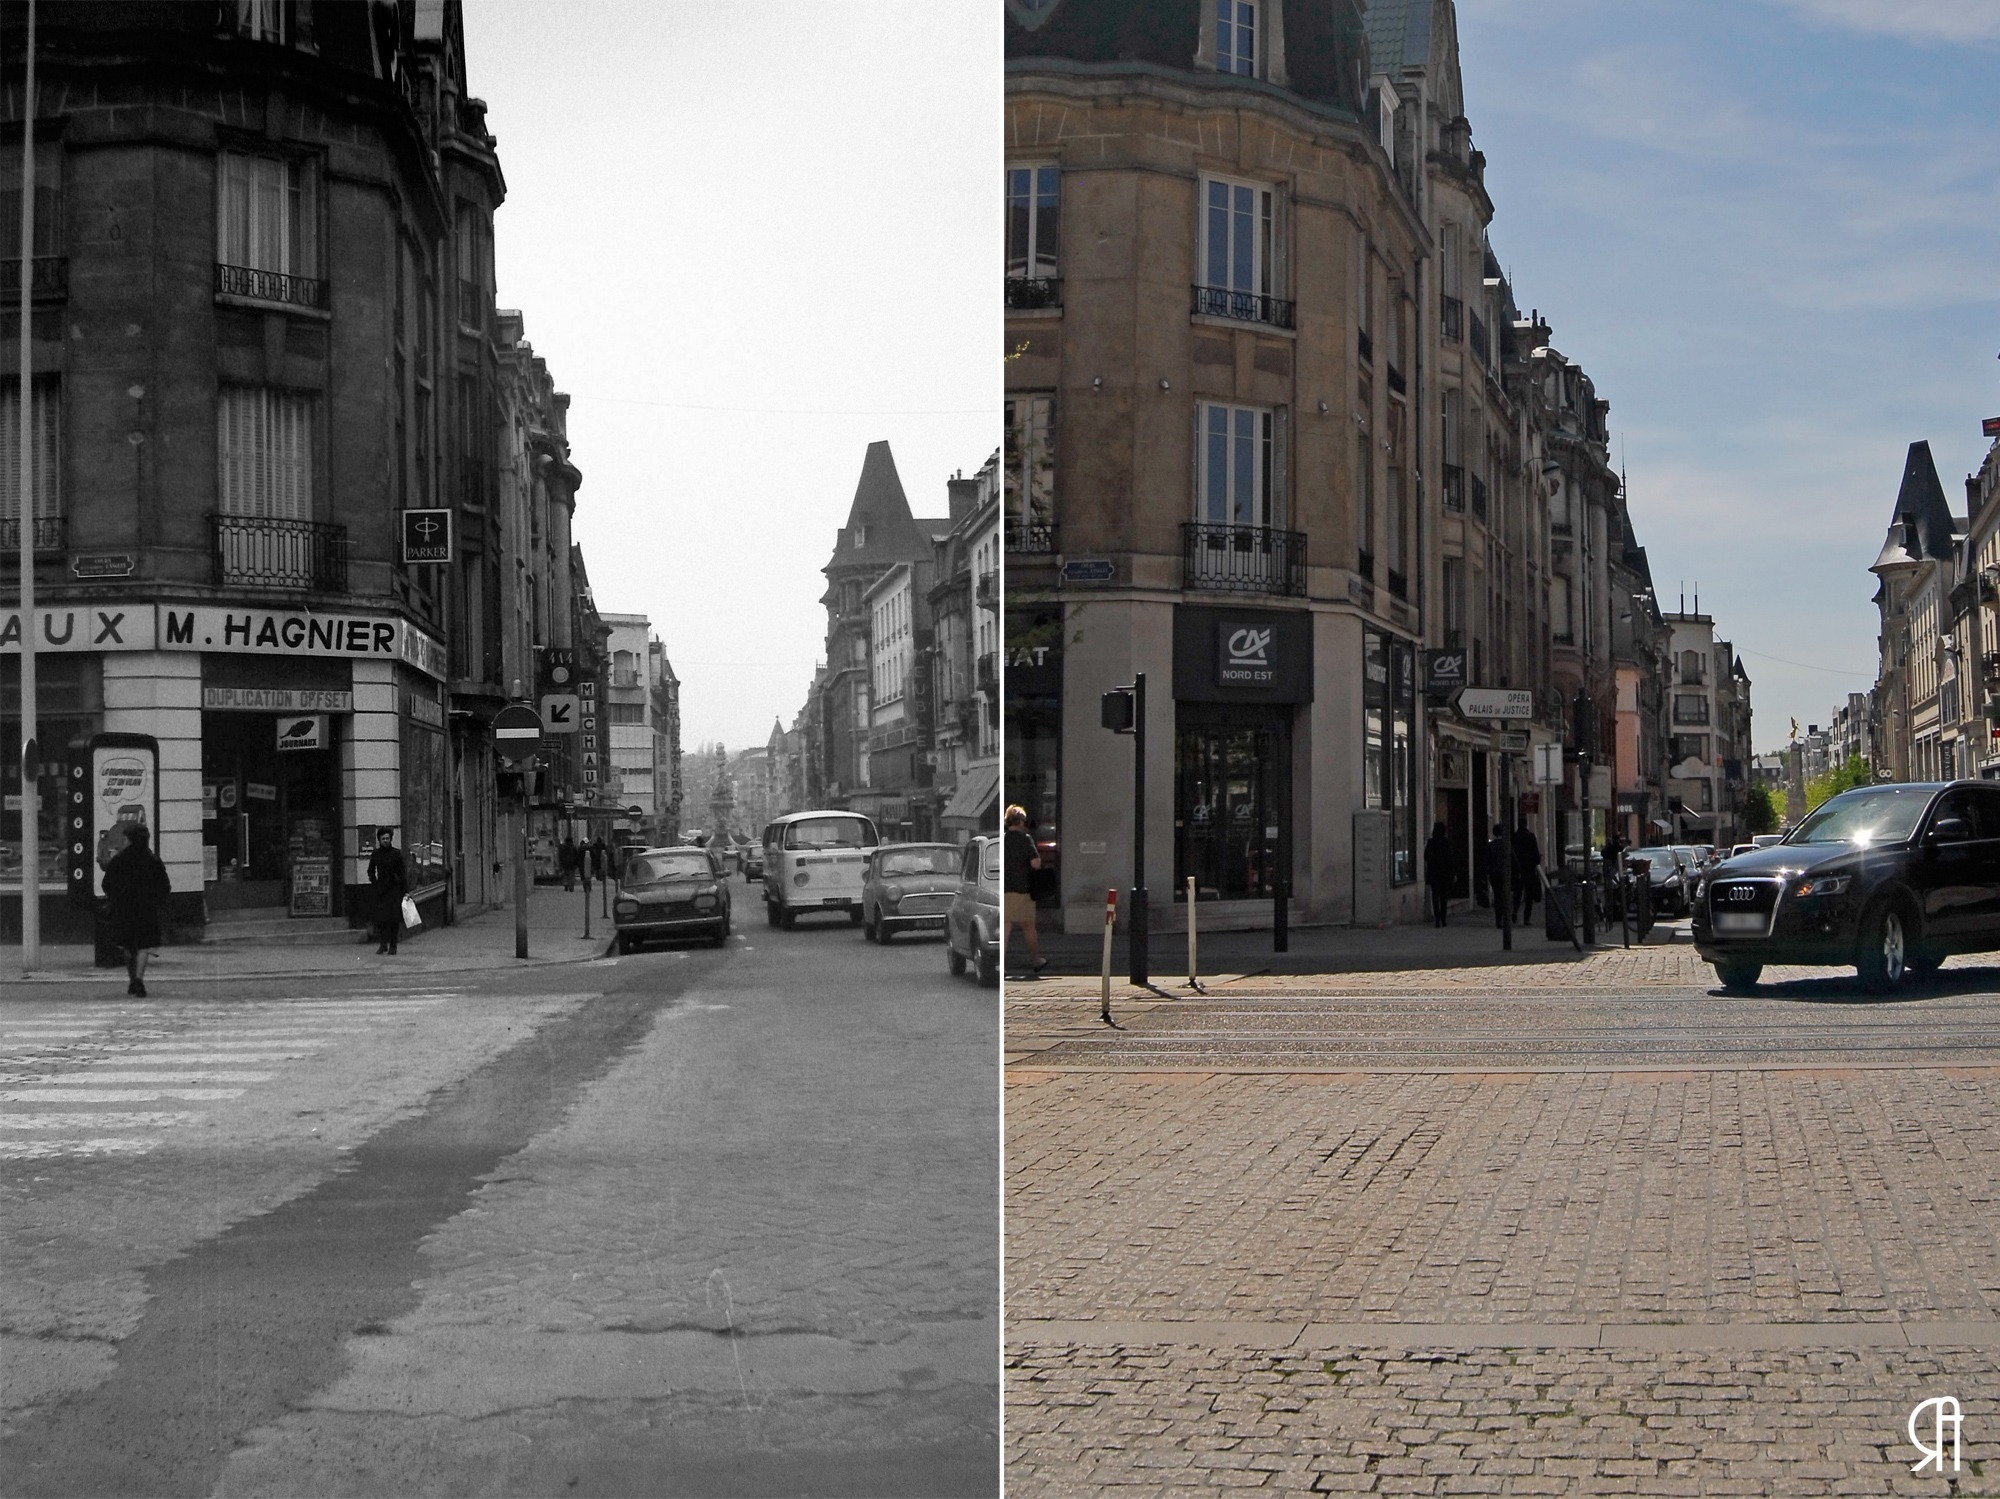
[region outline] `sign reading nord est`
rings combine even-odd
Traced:
[[[159,605],[158,648],[284,656],[311,655],[402,661],[435,678],[443,676],[442,646],[405,620],[390,617],[320,613],[301,610]]]

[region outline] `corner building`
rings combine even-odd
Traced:
[[[1100,920],[1104,889],[1130,885],[1132,742],[1099,727],[1099,695],[1145,672],[1149,702],[1147,870],[1156,930],[1185,926],[1185,882],[1192,877],[1207,927],[1269,924],[1274,882],[1287,880],[1295,920],[1373,924],[1417,916],[1420,842],[1428,831],[1417,666],[1437,542],[1422,479],[1437,425],[1425,399],[1429,237],[1418,208],[1411,151],[1424,134],[1387,77],[1373,77],[1359,4],[1064,0],[1008,7],[1005,144],[1008,204],[1006,538],[1008,558],[1006,794],[1060,834],[1063,925],[1079,931]]]
[[[3,542],[32,517],[38,610],[27,622],[0,608],[8,708],[6,775],[18,776],[19,629],[38,641],[44,922],[53,939],[76,938],[89,924],[65,894],[64,773],[98,732],[145,734],[158,744],[157,846],[172,879],[174,925],[193,928],[229,909],[359,920],[366,851],[378,826],[397,828],[427,920],[435,920],[495,856],[488,719],[531,663],[505,626],[513,524],[498,498],[491,216],[505,189],[480,103],[466,95],[457,0],[390,6],[343,0],[164,5],[106,2],[38,8],[34,302],[28,330],[38,474],[26,508],[10,475]],[[0,210],[18,205],[24,8],[0,16],[11,151],[1,152]],[[459,543],[453,566],[402,563],[399,511],[450,508]],[[16,370],[21,323],[11,307],[0,319],[0,363]],[[0,425],[20,422],[21,391],[0,381]],[[17,855],[0,880],[20,879],[18,811],[0,835]],[[17,577],[11,544],[0,568],[0,598]]]

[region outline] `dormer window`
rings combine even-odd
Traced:
[[[852,528],[853,545],[856,550],[864,549],[866,541],[866,525],[857,525]]]
[[[1217,69],[1221,72],[1253,77],[1258,75],[1258,6],[1255,0],[1217,0]]]

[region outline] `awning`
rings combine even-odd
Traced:
[[[947,827],[962,827],[968,831],[993,830],[998,826],[997,791],[999,768],[997,764],[971,766],[961,777],[942,814],[942,820]]]

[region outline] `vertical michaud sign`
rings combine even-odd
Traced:
[[[593,797],[606,787],[603,729],[601,725],[599,682],[595,675],[580,675],[574,684],[579,703],[579,744],[581,788],[587,796]]]

